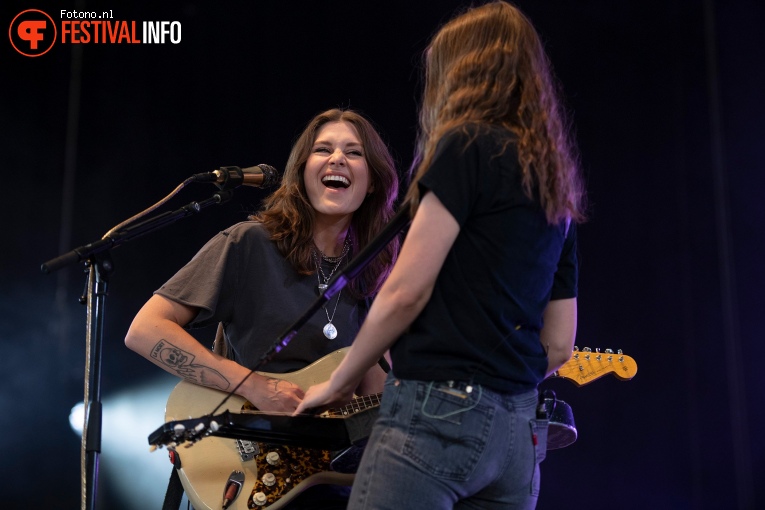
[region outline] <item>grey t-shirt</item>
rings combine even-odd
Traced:
[[[318,297],[316,274],[299,275],[279,252],[261,223],[253,220],[239,223],[216,235],[195,255],[193,259],[160,288],[156,293],[174,301],[201,309],[187,327],[201,327],[222,322],[236,362],[253,369],[261,358],[274,344],[310,307]],[[358,302],[344,289],[339,296],[335,296],[311,317],[284,349],[258,370],[274,373],[283,373],[297,370],[342,347],[350,345],[360,326]],[[328,321],[329,316],[339,335],[332,341],[321,332]],[[343,261],[338,271],[350,260],[350,253]],[[324,266],[324,275],[329,275],[331,267]]]

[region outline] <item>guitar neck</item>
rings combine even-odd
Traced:
[[[338,409],[332,409],[327,411],[327,416],[346,416],[374,407],[379,406],[381,399],[382,393],[373,394],[354,398],[350,404]]]

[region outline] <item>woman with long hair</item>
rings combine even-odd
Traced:
[[[228,392],[246,379],[236,392],[261,411],[270,413],[294,411],[304,395],[299,385],[278,375],[302,369],[351,342],[360,328],[370,298],[376,294],[395,260],[399,244],[394,240],[367,266],[357,279],[325,304],[276,355],[270,350],[277,339],[314,303],[321,289],[391,220],[398,191],[398,176],[385,143],[368,120],[354,111],[333,109],[314,116],[293,146],[280,187],[266,199],[262,211],[214,236],[180,271],[155,292],[135,317],[126,337],[127,346],[170,373],[190,382]],[[287,508],[345,508],[347,490],[326,486],[310,489]],[[186,328],[222,324],[221,340],[225,342],[227,355],[220,354],[199,343]],[[386,374],[378,365],[367,370],[354,390],[363,395],[380,392]],[[254,369],[270,374],[250,373]]]
[[[354,483],[349,509],[534,508],[539,490],[539,464],[546,454],[547,420],[538,413],[538,384],[570,358],[576,330],[577,282],[576,224],[584,221],[584,190],[573,142],[550,65],[538,35],[529,20],[513,5],[496,1],[467,11],[440,28],[425,52],[425,80],[414,176],[407,197],[413,220],[395,266],[380,291],[350,351],[328,382],[310,388],[296,412],[321,409],[349,399],[361,377],[388,348],[392,360],[380,411]]]

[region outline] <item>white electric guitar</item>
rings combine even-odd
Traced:
[[[380,394],[360,397],[344,408],[327,412],[317,417],[310,416],[294,417],[257,411],[243,397],[233,396],[219,410],[222,414],[208,415],[224,398],[223,392],[183,381],[176,386],[169,397],[166,408],[166,424],[149,438],[151,444],[168,446],[188,499],[196,510],[222,509],[225,499],[229,509],[242,510],[253,508],[276,510],[284,506],[307,488],[319,484],[351,485],[367,437],[379,406]],[[345,354],[346,348],[334,352],[299,371],[286,374],[257,373],[266,376],[287,380],[304,389],[328,379]],[[345,441],[346,429],[340,434],[323,432],[337,429],[336,424],[351,426],[350,440]],[[293,445],[320,443],[325,436],[327,446],[307,447]],[[245,429],[254,440],[233,439],[241,436]],[[366,414],[361,420],[353,425],[353,420]]]

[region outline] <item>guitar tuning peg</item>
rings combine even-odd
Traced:
[[[592,351],[591,348],[587,347],[584,347],[583,350],[585,352],[590,352]]]
[[[575,351],[579,351],[579,350],[578,346],[574,345],[573,350],[573,351],[577,352]]]
[[[621,355],[623,354],[623,351],[620,349],[618,349],[617,352],[620,356]]]
[[[605,351],[605,353],[609,354],[613,354],[615,352],[612,349],[608,348]]]
[[[595,351],[597,353],[601,352],[600,351],[600,348],[596,348]]]

